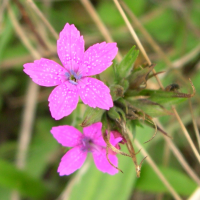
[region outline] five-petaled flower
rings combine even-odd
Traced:
[[[80,96],[81,100],[86,104],[93,108],[97,107],[108,110],[114,105],[111,97],[109,88],[102,82],[94,78],[89,77],[100,73],[109,67],[112,63],[112,61],[116,55],[118,50],[115,43],[108,43],[104,42],[95,44],[88,48],[84,53],[84,40],[75,26],[67,23],[64,28],[60,33],[59,38],[57,41],[57,53],[64,67],[64,68],[55,62],[51,60],[43,58],[34,61],[34,63],[28,63],[24,64],[24,72],[30,76],[34,82],[42,86],[54,86],[58,85],[52,92],[48,98],[50,110],[52,117],[58,120],[70,114],[76,107]]]
[[[51,132],[56,140],[61,144],[66,147],[74,147],[68,151],[62,158],[58,168],[58,171],[61,176],[71,174],[82,166],[87,156],[87,152],[91,152],[93,156],[95,165],[96,165],[97,169],[105,173],[112,175],[116,174],[119,171],[113,167],[108,161],[106,157],[106,144],[103,139],[101,130],[102,126],[102,122],[98,122],[87,127],[83,128],[83,134],[75,128],[71,126],[65,125],[52,128]],[[120,137],[115,138],[111,131],[110,134],[110,143],[117,148],[119,148],[118,143],[123,139]],[[116,166],[118,165],[118,161],[115,153],[110,150],[108,156],[108,157],[112,164]]]

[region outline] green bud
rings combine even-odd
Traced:
[[[124,122],[126,122],[126,115],[122,109],[118,107],[116,107],[116,111],[122,116]]]
[[[120,98],[121,97],[123,97],[124,93],[124,88],[122,86],[118,85],[114,85],[110,87],[110,91],[113,101],[114,101]]]
[[[108,116],[112,119],[115,120],[121,120],[120,114],[116,111],[116,107],[112,107],[109,111],[107,111]]]
[[[139,69],[134,70],[130,77],[129,78],[130,87],[129,88],[133,90],[133,89],[137,89],[144,88],[146,87],[146,83],[148,78],[149,73],[152,71],[155,66],[156,65],[152,65],[145,68]]]
[[[129,87],[129,81],[127,80],[122,80],[120,83],[120,84],[124,89],[124,93]]]
[[[84,119],[81,125],[83,127],[85,127],[97,122],[101,121],[102,116],[105,111],[105,110],[98,108],[92,108],[88,106],[84,114],[84,118],[83,116]]]

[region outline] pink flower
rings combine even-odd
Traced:
[[[116,55],[118,50],[115,43],[105,43],[107,42],[98,43],[90,47],[84,52],[84,43],[83,36],[80,36],[80,33],[75,26],[67,23],[64,28],[60,33],[59,38],[57,41],[57,49],[58,55],[64,67],[51,60],[43,58],[34,61],[34,63],[28,63],[24,64],[24,72],[30,76],[34,82],[39,85],[49,87],[58,85],[52,92],[48,98],[50,110],[52,117],[58,120],[70,114],[76,107],[80,96],[83,102],[93,108],[97,107],[108,110],[114,105],[111,97],[109,88],[102,82],[94,78],[87,77],[99,74],[109,67],[112,63],[112,61]]]
[[[95,165],[96,165],[97,169],[105,173],[112,175],[116,174],[119,171],[110,165],[106,157],[106,144],[103,139],[101,130],[102,126],[102,122],[98,122],[91,125],[87,127],[83,128],[83,134],[75,128],[71,126],[65,125],[52,128],[51,132],[56,140],[61,144],[66,147],[74,147],[68,151],[62,158],[58,168],[59,176],[68,175],[72,173],[81,167],[86,159],[88,152],[91,152],[93,156]],[[113,165],[118,166],[118,161],[115,153],[110,151],[108,156]],[[120,142],[121,138],[114,138],[111,131],[110,137],[110,141],[112,145],[116,146],[118,142]]]

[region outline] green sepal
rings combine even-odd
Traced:
[[[124,79],[122,79],[119,84],[123,87],[124,91],[125,92],[129,87],[129,81]]]
[[[108,116],[113,120],[121,120],[121,116],[120,115],[117,111],[115,106],[111,108],[109,109],[111,110],[107,111]]]
[[[122,109],[123,109],[126,114],[128,113],[128,109],[127,102],[125,99],[121,98],[119,99],[115,102],[116,106],[121,108]]]
[[[126,122],[126,115],[122,109],[118,107],[116,107],[116,111],[120,114],[124,122]]]
[[[83,121],[81,124],[82,127],[85,127],[97,122],[100,122],[103,114],[105,111],[105,110],[98,108],[93,108],[88,106],[84,114]]]
[[[134,45],[130,50],[125,56],[119,64],[115,67],[116,71],[116,75],[117,83],[118,83],[123,79],[127,78],[130,74],[132,69],[133,69],[133,66],[138,56],[139,52],[139,50],[136,50]]]
[[[142,68],[138,68],[134,70],[129,78],[129,88],[132,89],[137,89],[141,88],[142,84],[144,88],[146,85],[146,81],[148,80],[148,76],[149,74],[155,66],[156,65],[152,65],[147,67],[140,69]]]
[[[116,100],[118,99],[119,99],[119,98],[124,96],[124,88],[122,86],[118,85],[112,85],[110,88],[110,93],[114,102]]]
[[[108,128],[108,119],[106,114],[105,112],[102,116],[101,123],[102,121],[102,133],[104,133]]]

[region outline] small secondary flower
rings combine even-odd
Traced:
[[[61,144],[66,147],[72,147],[62,158],[58,168],[59,176],[68,175],[72,173],[81,167],[86,159],[88,152],[92,153],[94,160],[95,166],[96,164],[97,169],[105,173],[112,175],[116,174],[119,171],[112,166],[111,166],[106,157],[106,144],[103,139],[101,130],[102,126],[102,122],[98,122],[91,125],[87,127],[83,128],[83,134],[75,128],[71,126],[65,125],[52,128],[51,132],[56,140]],[[110,150],[108,155],[109,159],[113,165],[118,166],[118,160],[116,155],[117,154]],[[111,131],[110,138],[110,143],[118,149],[118,142],[120,142],[122,138],[121,137],[115,138]]]
[[[112,63],[112,61],[116,55],[118,50],[115,43],[108,43],[104,42],[95,44],[88,48],[84,53],[84,40],[75,26],[67,23],[59,35],[59,39],[57,41],[57,53],[64,67],[51,60],[43,58],[34,61],[34,63],[28,63],[24,64],[24,72],[30,76],[34,82],[39,85],[49,87],[58,85],[52,92],[48,98],[50,110],[52,117],[58,120],[70,114],[76,107],[80,96],[81,100],[86,104],[93,108],[97,107],[108,110],[113,107],[113,103],[109,88],[102,82],[94,78],[89,77],[100,73],[109,67]]]

